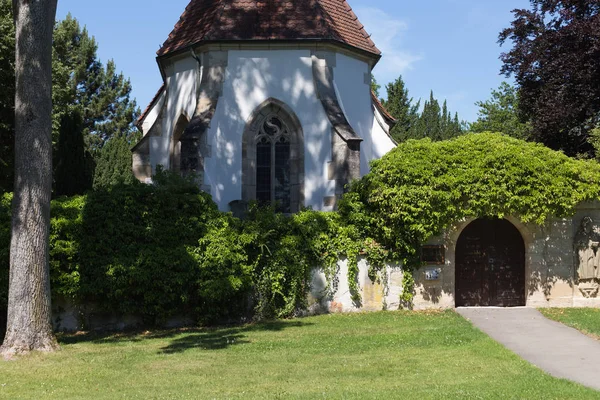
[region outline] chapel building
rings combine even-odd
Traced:
[[[282,212],[295,212],[305,207],[326,211],[334,209],[347,184],[369,172],[369,162],[381,157],[396,145],[388,133],[395,122],[370,90],[371,72],[382,55],[346,0],[192,0],[157,54],[157,61],[164,83],[138,121],[143,137],[133,150],[133,171],[139,180],[149,182],[157,166],[195,176],[202,190],[210,193],[221,210],[226,211],[241,207],[253,200],[277,205]]]

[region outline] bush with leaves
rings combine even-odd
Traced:
[[[81,293],[83,300],[100,305],[105,310],[115,310],[122,314],[142,314],[149,324],[186,310],[194,306],[197,296],[194,289],[196,262],[188,252],[188,246],[195,246],[207,231],[209,222],[221,217],[209,195],[202,193],[192,184],[162,184],[160,176],[154,185],[135,183],[131,185],[120,185],[107,189],[90,192],[83,210],[80,244],[81,280]]]
[[[381,159],[372,163],[372,172],[354,184],[340,206],[340,211],[349,222],[365,228],[364,234],[371,236],[394,253],[394,257],[411,266],[418,265],[417,251],[430,237],[440,233],[452,223],[466,218],[516,216],[524,222],[542,223],[552,215],[560,217],[571,215],[579,202],[600,198],[600,165],[594,161],[576,160],[538,144],[526,142],[496,133],[468,134],[448,141],[412,140],[401,144]]]

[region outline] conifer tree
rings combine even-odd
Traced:
[[[93,184],[94,189],[121,184],[131,184],[135,179],[132,170],[131,160],[132,158],[131,150],[133,143],[136,139],[134,136],[130,139],[123,135],[118,136],[114,136],[108,140],[98,153]]]
[[[116,135],[134,136],[136,130],[134,123],[139,115],[139,109],[134,100],[130,100],[131,84],[121,73],[117,73],[115,63],[111,60],[104,66],[97,58],[97,42],[76,19],[69,15],[63,20],[55,24],[52,51],[53,114],[52,119],[52,136],[54,155],[54,167],[58,165],[58,144],[62,117],[70,112],[71,107],[75,105],[80,106],[83,114],[83,134],[86,150],[95,157],[106,141]],[[10,0],[0,0],[0,84],[2,88],[0,92],[0,191],[13,191],[14,149],[14,73],[14,61],[15,57],[14,46],[15,31],[13,25],[12,4]]]
[[[387,97],[387,101],[382,102],[384,106],[391,115],[397,120],[397,124],[392,128],[391,135],[397,142],[403,142],[412,137],[411,133],[415,124],[418,119],[418,110],[420,106],[420,101],[413,105],[413,99],[409,97],[409,94],[401,75],[395,81],[386,85]]]
[[[57,156],[58,163],[55,168],[54,181],[55,179],[55,196],[71,196],[84,193],[92,187],[91,166],[91,155],[86,151],[83,136],[83,120],[82,113],[78,107],[72,107],[71,111],[62,115],[59,131],[60,131],[58,143]]]

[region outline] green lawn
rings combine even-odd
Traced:
[[[390,312],[349,315],[331,315],[229,328],[150,332],[116,336],[79,335],[61,337],[62,351],[49,355],[36,354],[16,361],[0,362],[0,397],[10,399],[76,399],[80,398],[115,399],[305,398],[406,399],[489,399],[600,399],[600,393],[566,381],[552,378],[517,357],[474,328],[453,311],[441,313]]]
[[[552,319],[577,329],[595,338],[600,340],[600,309],[592,308],[549,308],[545,309],[538,309],[542,314],[548,318]]]

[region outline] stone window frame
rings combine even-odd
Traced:
[[[283,102],[274,98],[269,98],[262,103],[252,112],[247,121],[242,138],[242,201],[247,202],[256,201],[256,138],[265,119],[274,114],[288,127],[290,133],[289,137],[290,145],[290,211],[294,213],[299,211],[304,204],[304,133],[300,122],[297,116],[291,108]]]

